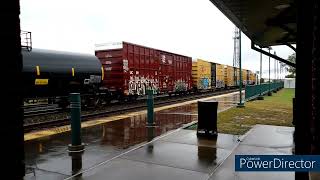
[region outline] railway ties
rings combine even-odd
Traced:
[[[27,118],[35,116],[50,114],[61,112],[63,109],[59,107],[55,104],[40,104],[38,105],[33,105],[25,106],[23,107],[24,111],[24,118]]]

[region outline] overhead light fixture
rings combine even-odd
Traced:
[[[288,4],[281,4],[274,7],[279,10],[280,10],[290,7],[290,5]]]

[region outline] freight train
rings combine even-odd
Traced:
[[[82,104],[88,106],[94,106],[107,103],[114,99],[123,100],[134,100],[141,96],[145,96],[147,88],[153,90],[153,94],[182,94],[205,91],[213,91],[219,89],[231,88],[239,86],[239,69],[234,67],[198,59],[193,59],[190,57],[126,42],[98,45],[94,55],[37,49],[22,49],[23,63],[23,90],[25,99],[40,98],[47,98],[50,103],[57,103],[61,106],[68,106],[68,94],[72,92],[77,92],[81,93],[82,99]],[[242,69],[242,77],[244,85],[256,83],[256,75],[250,71]]]

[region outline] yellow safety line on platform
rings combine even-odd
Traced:
[[[114,116],[101,118],[94,120],[82,122],[81,125],[82,128],[85,128],[102,124],[106,123],[135,116],[142,115],[146,114],[147,113],[146,109],[141,111],[133,112],[122,115],[118,115]],[[66,126],[57,127],[39,131],[35,132],[26,133],[24,136],[24,141],[28,141],[53,135],[66,132],[71,130],[69,125],[64,125]],[[237,93],[239,92],[234,92],[232,93],[215,96],[194,100],[184,102],[165,106],[156,108],[155,107],[154,112],[158,112],[159,111],[176,107],[195,103],[198,101],[203,101],[208,100],[214,98],[219,98],[232,95]]]

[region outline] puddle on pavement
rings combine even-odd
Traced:
[[[229,96],[221,97],[209,99],[208,101],[218,101],[218,112],[220,112],[235,106],[239,101],[239,95],[237,94],[233,94],[235,95]],[[163,110],[158,113],[163,114],[176,114],[193,115],[197,115],[197,103],[192,103],[194,104],[190,104],[182,106],[174,107],[169,109]]]
[[[102,161],[109,159],[124,152],[138,144],[151,140],[154,136],[159,136],[193,121],[197,121],[197,103],[187,105],[163,110],[155,113],[155,128],[146,128],[146,123],[147,119],[146,115],[140,115],[110,122],[103,124],[82,129],[82,142],[87,144],[86,149],[82,157],[81,168],[84,169]],[[61,176],[73,174],[75,170],[71,168],[74,166],[79,165],[79,157],[70,157],[67,152],[67,147],[71,140],[70,132],[66,132],[25,142],[25,148],[27,173],[35,174],[34,171],[45,171],[57,173]],[[218,111],[234,106],[238,99],[238,95],[231,96],[220,98],[213,98],[211,99],[219,101]]]
[[[163,134],[167,132],[178,128],[185,124],[189,123],[196,120],[196,116],[175,114],[161,114],[155,113],[156,125],[154,128],[146,128],[146,115],[141,115],[110,122],[104,124],[82,129],[82,142],[86,143],[86,149],[80,161],[78,157],[68,156],[67,147],[70,142],[70,132],[57,134],[53,136],[43,138],[31,141],[25,142],[25,160],[27,168],[27,174],[39,174],[38,171],[53,172],[65,175],[70,175],[74,172],[73,168],[79,167],[79,161],[81,163],[81,169],[86,169],[98,163],[112,158],[128,150],[138,144],[149,141],[155,137]]]

